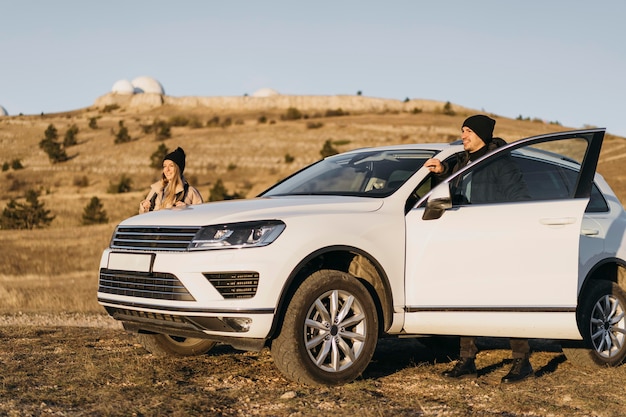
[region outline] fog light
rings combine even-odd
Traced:
[[[252,319],[244,317],[224,317],[220,319],[226,324],[235,330],[239,332],[247,332],[249,329],[252,322]]]

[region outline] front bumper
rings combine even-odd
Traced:
[[[250,250],[183,252],[155,252],[123,251],[106,249],[101,257],[98,293],[98,301],[112,317],[120,321],[130,330],[203,338],[219,341],[235,339],[232,345],[242,345],[247,339],[256,347],[269,337],[280,293],[276,288],[282,288],[282,281],[272,286],[272,281],[285,274],[271,264],[264,248]],[[147,256],[150,262],[142,262]],[[135,254],[138,261],[132,259]],[[259,285],[262,279],[265,285]]]

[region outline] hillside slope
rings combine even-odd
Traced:
[[[252,197],[280,179],[318,159],[324,142],[331,140],[339,151],[386,144],[424,142],[447,142],[457,139],[463,118],[478,111],[452,105],[453,115],[444,114],[444,102],[425,100],[400,101],[356,96],[307,96],[180,98],[148,94],[129,96],[109,94],[97,99],[94,106],[65,113],[0,118],[0,164],[18,159],[25,169],[3,171],[4,181],[0,182],[0,208],[11,198],[21,197],[28,188],[43,190],[42,198],[57,217],[51,227],[79,226],[82,210],[92,196],[98,196],[103,202],[112,223],[135,213],[137,205],[159,172],[150,167],[150,156],[162,142],[170,150],[182,146],[188,154],[186,173],[207,200],[214,183],[221,178],[229,192]],[[620,168],[626,155],[626,140],[610,135],[605,142],[599,170],[614,188],[622,201],[626,201],[626,180]],[[38,146],[48,125],[55,125],[61,142],[70,125],[78,126],[78,144],[67,149],[69,161],[53,164]],[[535,121],[512,120],[491,114],[497,119],[495,134],[509,141],[532,135],[572,128]],[[160,121],[192,121],[188,126],[170,128],[171,137],[163,141],[155,140],[155,133],[146,133],[146,127]],[[131,178],[133,191],[125,194],[107,194],[109,184],[118,182],[122,174]],[[119,130],[122,122],[133,139],[130,143],[115,144],[115,135]],[[296,108],[304,118],[297,120],[284,120],[289,108]],[[96,120],[97,128],[88,127],[91,120]],[[213,127],[206,126],[212,119],[218,123]]]

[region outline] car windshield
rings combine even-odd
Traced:
[[[378,197],[385,197],[390,195],[396,190],[423,165],[425,161],[438,152],[431,150],[382,150],[372,151],[364,150],[360,152],[353,152],[332,156],[318,162],[300,171],[280,182],[262,194],[263,197],[293,195],[336,195]]]

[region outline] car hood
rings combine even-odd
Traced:
[[[252,199],[220,201],[188,206],[181,208],[166,209],[138,215],[125,220],[120,224],[125,226],[140,225],[177,226],[199,226],[222,223],[257,220],[283,219],[290,217],[308,216],[332,213],[356,213],[377,211],[383,204],[384,199],[378,198],[350,197],[342,196],[287,196],[285,197],[257,198]]]

